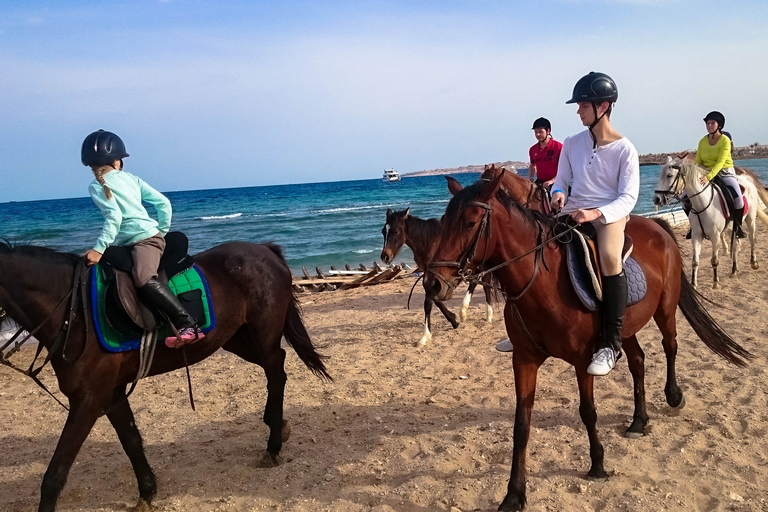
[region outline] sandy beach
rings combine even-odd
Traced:
[[[420,350],[412,345],[422,335],[421,287],[416,288],[409,312],[406,307],[411,278],[364,289],[301,295],[305,322],[315,343],[324,346],[334,383],[321,383],[288,348],[285,417],[291,421],[293,434],[282,450],[283,465],[270,469],[256,467],[267,442],[267,428],[261,420],[266,395],[264,371],[224,351],[191,368],[197,411],[190,411],[183,371],[143,380],[131,400],[148,458],[158,478],[159,490],[154,504],[157,511],[327,511],[358,512],[495,510],[505,493],[510,468],[515,401],[511,356],[494,351],[494,344],[505,336],[499,305],[492,325],[485,322],[482,294],[475,296],[466,323],[455,330],[436,313],[433,343]],[[586,481],[589,459],[587,435],[578,414],[578,394],[573,369],[561,360],[547,360],[540,373],[528,453],[528,511],[768,511],[768,381],[765,343],[768,312],[768,243],[761,225],[760,270],[750,270],[747,243],[742,244],[740,278],[722,278],[722,288],[712,292],[708,250],[701,256],[700,291],[730,309],[708,308],[729,334],[757,356],[746,369],[735,368],[706,349],[679,313],[678,376],[688,404],[681,410],[671,410],[664,401],[665,360],[657,328],[652,322],[637,335],[646,354],[646,385],[650,423],[646,437],[633,441],[622,436],[632,414],[631,376],[623,359],[613,373],[595,382],[599,432],[606,451],[605,464],[612,478],[602,484]],[[29,511],[37,508],[40,483],[66,417],[63,410],[25,377],[0,368],[0,511]],[[81,450],[59,502],[60,511],[127,511],[139,498],[133,472],[107,419],[101,418]],[[41,380],[55,386],[55,377],[48,368]],[[462,299],[456,296],[449,305],[456,312]],[[14,359],[29,361],[28,349]],[[686,265],[691,243],[684,243]]]

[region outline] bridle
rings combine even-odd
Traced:
[[[502,263],[475,273],[468,267],[476,254],[479,243],[487,227],[487,232],[485,250],[480,267],[484,267],[488,251],[488,245],[492,235],[491,226],[491,204],[472,201],[467,206],[476,206],[485,209],[485,213],[472,241],[462,253],[457,261],[441,261],[429,262],[427,270],[445,284],[453,291],[460,282],[475,283],[485,286],[489,286],[481,280],[484,276],[518,261],[532,253],[535,253],[534,269],[528,282],[520,293],[514,296],[505,295],[507,301],[515,301],[519,299],[529,290],[538,274],[540,265],[543,260],[543,248],[551,242],[558,240],[578,227],[578,224],[570,226],[546,240],[542,241],[544,229],[540,221],[536,220],[538,230],[536,246],[529,250]],[[454,285],[433,269],[438,267],[456,268],[460,280]]]
[[[481,208],[485,210],[485,212],[479,226],[471,242],[461,254],[458,261],[441,261],[429,262],[427,271],[434,275],[452,289],[456,286],[450,283],[441,275],[432,269],[440,267],[458,268],[457,272],[460,278],[459,282],[469,281],[473,272],[469,267],[476,254],[479,242],[487,228],[488,234],[486,238],[485,252],[483,258],[483,264],[487,255],[487,251],[490,239],[492,235],[491,222],[491,206],[487,203],[472,201],[466,206],[473,206]]]
[[[685,176],[682,174],[680,165],[673,164],[668,167],[677,171],[675,178],[670,186],[669,190],[655,190],[653,191],[666,197],[674,197],[678,195],[676,191],[681,180],[682,180],[682,187],[678,188],[684,189],[687,183],[686,184]],[[703,193],[708,189],[710,189],[710,198],[708,203],[702,210],[698,211],[691,209],[691,211],[697,215],[704,212],[713,203],[715,195],[714,187],[712,187],[712,181],[708,181],[698,193],[688,196],[689,200]]]
[[[71,365],[81,357],[85,350],[85,343],[80,354],[75,358],[71,360],[66,357],[66,350],[71,326],[76,316],[80,305],[85,323],[85,340],[88,336],[87,283],[88,283],[89,269],[84,260],[81,260],[75,270],[72,288],[59,302],[45,319],[41,322],[22,339],[17,341],[25,330],[22,326],[0,349],[0,364],[4,365],[29,377],[64,408],[70,410],[39,380],[38,375],[54,356],[60,355],[62,360]],[[43,349],[43,344],[38,342],[36,353],[28,369],[23,369],[12,364],[9,359],[14,354],[40,330],[56,313],[59,309],[68,299],[70,300],[68,314],[42,364],[36,368],[34,366]],[[0,307],[0,325],[7,315],[4,308]],[[14,346],[6,353],[5,351],[12,343]]]
[[[462,253],[457,261],[435,261],[428,264],[427,272],[429,272],[453,291],[460,282],[475,283],[487,287],[493,287],[482,281],[484,276],[518,261],[535,252],[534,268],[528,282],[518,294],[513,296],[507,295],[504,290],[500,290],[507,302],[511,307],[517,321],[522,327],[533,344],[544,354],[550,355],[544,346],[535,339],[527,328],[516,304],[519,299],[523,297],[532,286],[539,272],[540,265],[544,259],[544,247],[553,241],[558,240],[578,227],[578,224],[570,226],[546,240],[542,241],[544,229],[540,221],[536,220],[538,230],[536,246],[529,250],[502,263],[475,273],[468,267],[476,254],[478,245],[486,229],[488,230],[484,255],[480,267],[484,267],[488,252],[488,244],[492,235],[491,228],[491,208],[490,204],[478,202],[471,202],[467,205],[485,208],[485,213],[478,229],[470,244]],[[459,281],[455,284],[451,283],[434,269],[439,267],[458,268]]]

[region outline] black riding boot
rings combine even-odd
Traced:
[[[682,202],[682,208],[687,218],[692,208],[692,205],[689,199],[686,197]],[[692,237],[692,232],[690,227],[685,236],[685,239],[691,239]]]
[[[627,299],[627,284],[625,272],[623,271],[613,276],[602,276],[603,293],[602,314],[603,331],[597,349],[587,370],[590,375],[601,376],[608,374],[614,367],[616,362],[621,356],[622,345],[621,340],[621,332]]]
[[[744,209],[743,207],[740,209],[734,209],[733,216],[733,230],[735,233],[736,238],[746,238],[747,236],[746,232],[743,230],[742,225],[744,213]]]
[[[177,297],[173,294],[168,285],[160,281],[155,278],[151,278],[145,285],[137,289],[140,298],[147,301],[158,310],[169,318],[174,327],[178,330],[189,327],[194,327],[196,323],[195,319],[186,311]]]
[[[618,356],[620,356],[622,347],[621,336],[621,331],[627,303],[627,281],[625,272],[623,269],[619,274],[612,276],[603,276],[602,280],[603,290],[603,302],[602,306],[603,320],[603,342],[602,346],[610,346]]]

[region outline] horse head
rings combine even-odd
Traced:
[[[653,198],[654,205],[659,206],[664,206],[668,204],[670,198],[678,195],[682,192],[685,182],[682,172],[682,168],[684,164],[682,160],[677,159],[667,156],[667,160],[662,166],[661,172]]]
[[[446,177],[448,188],[453,197],[449,203],[442,221],[442,228],[439,246],[429,265],[428,271],[425,275],[425,289],[430,298],[441,301],[450,299],[455,288],[459,282],[477,271],[492,252],[494,239],[491,227],[491,219],[492,203],[500,189],[505,174],[503,170],[490,180],[483,180],[464,189],[454,178]]]
[[[385,226],[382,229],[382,234],[384,239],[384,243],[380,258],[384,263],[389,264],[392,262],[401,248],[406,243],[407,233],[407,227],[406,222],[409,216],[410,208],[405,210],[393,212],[391,209],[387,209]]]

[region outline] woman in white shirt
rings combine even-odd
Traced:
[[[619,99],[615,82],[606,74],[592,72],[578,80],[568,104],[576,103],[582,124],[589,129],[565,139],[559,163],[556,180],[552,188],[552,207],[558,209],[580,223],[591,222],[596,231],[603,285],[603,333],[588,370],[591,375],[606,375],[614,366],[621,354],[621,331],[627,298],[627,284],[621,256],[624,239],[624,230],[639,193],[639,160],[635,147],[612,127],[610,120],[613,104]]]

